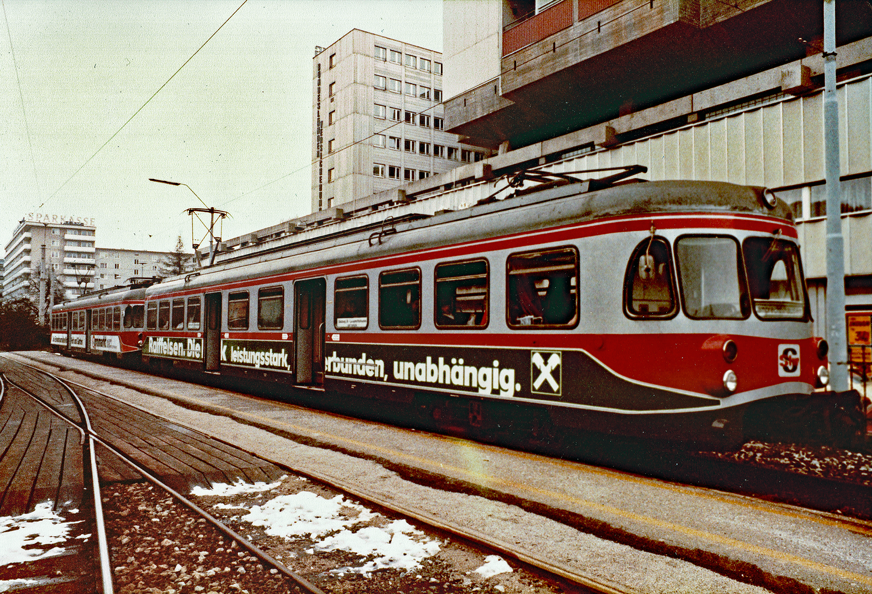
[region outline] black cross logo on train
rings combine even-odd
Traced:
[[[532,385],[531,392],[552,395],[561,395],[562,360],[561,351],[531,351],[531,375]]]

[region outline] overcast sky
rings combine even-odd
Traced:
[[[0,257],[17,224],[26,214],[35,212],[96,218],[98,247],[171,251],[179,234],[190,251],[191,223],[184,209],[202,205],[188,189],[148,182],[149,177],[187,183],[206,204],[229,211],[233,217],[224,222],[223,237],[234,237],[310,212],[310,194],[312,62],[315,45],[328,46],[355,27],[441,52],[442,48],[442,0],[247,0],[121,0],[2,0],[0,39]],[[198,238],[205,232],[195,227]]]

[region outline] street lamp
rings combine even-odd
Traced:
[[[152,178],[148,181],[175,186],[183,186],[189,189],[197,198],[202,203],[205,208],[196,207],[187,209],[187,213],[191,216],[197,215],[198,220],[206,227],[210,240],[210,258],[209,265],[213,265],[216,254],[215,244],[220,242],[220,237],[214,236],[214,229],[217,222],[221,221],[224,217],[229,216],[228,212],[207,206],[205,202],[198,196],[191,187],[184,183]],[[208,226],[202,219],[199,219],[199,213],[209,213],[210,217],[210,222]],[[202,266],[200,261],[198,248],[200,243],[193,244],[194,252],[198,265]],[[192,220],[192,242],[193,240],[193,218]]]

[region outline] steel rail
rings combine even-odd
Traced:
[[[22,387],[9,381],[38,401],[52,412],[88,435],[89,439],[98,443],[114,454],[149,482],[163,490],[204,519],[217,530],[238,544],[265,564],[274,568],[309,594],[325,594],[322,590],[271,556],[179,492],[163,482],[148,470],[126,454],[98,436],[91,426],[83,404],[73,389],[63,380],[49,372],[27,363],[18,361],[19,365],[27,366],[53,379],[70,392],[82,409],[83,417],[86,421],[86,428],[82,429],[74,422],[53,409],[46,403],[29,393]],[[96,461],[94,457],[94,450],[92,446],[93,474],[96,480]],[[112,594],[111,575],[110,569],[109,591],[104,589],[104,594]],[[102,515],[102,504],[98,501],[100,511]],[[95,390],[82,386],[89,391],[96,392]]]
[[[80,444],[87,449],[91,474],[91,486],[94,502],[94,517],[97,534],[97,543],[101,572],[102,594],[114,594],[112,579],[111,563],[108,547],[108,539],[105,528],[105,522],[102,505],[102,499],[97,468],[94,437],[90,434],[90,421],[83,404],[76,394],[60,380],[43,371],[47,375],[59,382],[72,396],[75,400],[83,419],[84,428],[78,423],[67,417],[26,388],[18,384],[7,377],[6,381],[43,407],[49,412],[77,429],[80,433]]]

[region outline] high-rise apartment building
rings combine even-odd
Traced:
[[[97,248],[94,281],[95,289],[100,290],[126,284],[128,279],[136,277],[155,277],[161,275],[161,264],[165,257],[170,256],[170,252],[162,252],[107,248]]]
[[[6,254],[3,284],[3,298],[29,297],[32,293],[32,282],[38,282],[41,276],[50,284],[56,282],[63,286],[63,297],[70,299],[94,288],[93,279],[95,264],[95,227],[93,218],[29,214],[19,223],[5,249]]]
[[[441,53],[358,30],[353,30],[327,48],[318,48],[313,63],[313,130],[312,211],[316,212],[447,171],[465,163],[482,160],[490,151],[461,144],[457,136],[444,132],[443,85],[442,57]]]

